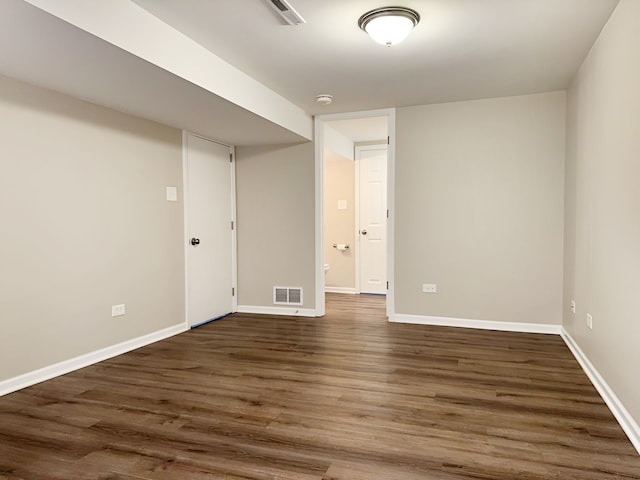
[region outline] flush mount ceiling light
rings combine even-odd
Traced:
[[[406,38],[414,27],[420,22],[420,16],[416,11],[405,7],[384,7],[369,11],[361,16],[358,21],[358,26],[370,36],[375,42],[388,46],[390,46],[400,42]]]

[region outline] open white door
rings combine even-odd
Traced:
[[[191,327],[223,316],[233,311],[233,295],[232,290],[234,286],[233,251],[233,172],[231,160],[232,148],[191,134],[184,134],[185,158],[186,230],[187,234],[186,277],[187,322]]]
[[[359,165],[359,278],[360,293],[386,294],[387,286],[386,250],[387,220],[387,145],[376,145],[374,146],[362,146],[356,148],[356,158]]]

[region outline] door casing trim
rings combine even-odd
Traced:
[[[387,176],[387,208],[389,212],[387,224],[387,275],[389,286],[387,290],[386,313],[390,319],[395,313],[394,288],[394,212],[395,170],[396,118],[396,108],[374,110],[344,113],[318,115],[314,117],[315,190],[315,308],[316,316],[325,316],[325,284],[323,240],[324,236],[324,211],[323,207],[324,189],[324,123],[330,121],[352,119],[359,119],[386,116],[388,129]]]

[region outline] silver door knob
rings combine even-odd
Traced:
[[[198,238],[193,237],[190,242],[193,246],[199,245],[200,243],[200,239]]]

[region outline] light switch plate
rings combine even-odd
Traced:
[[[166,189],[166,197],[167,201],[173,201],[173,202],[177,201],[177,187],[173,186],[167,186]]]
[[[126,311],[125,308],[125,304],[118,304],[120,305],[116,305],[112,306],[112,317],[120,316],[125,315]]]

